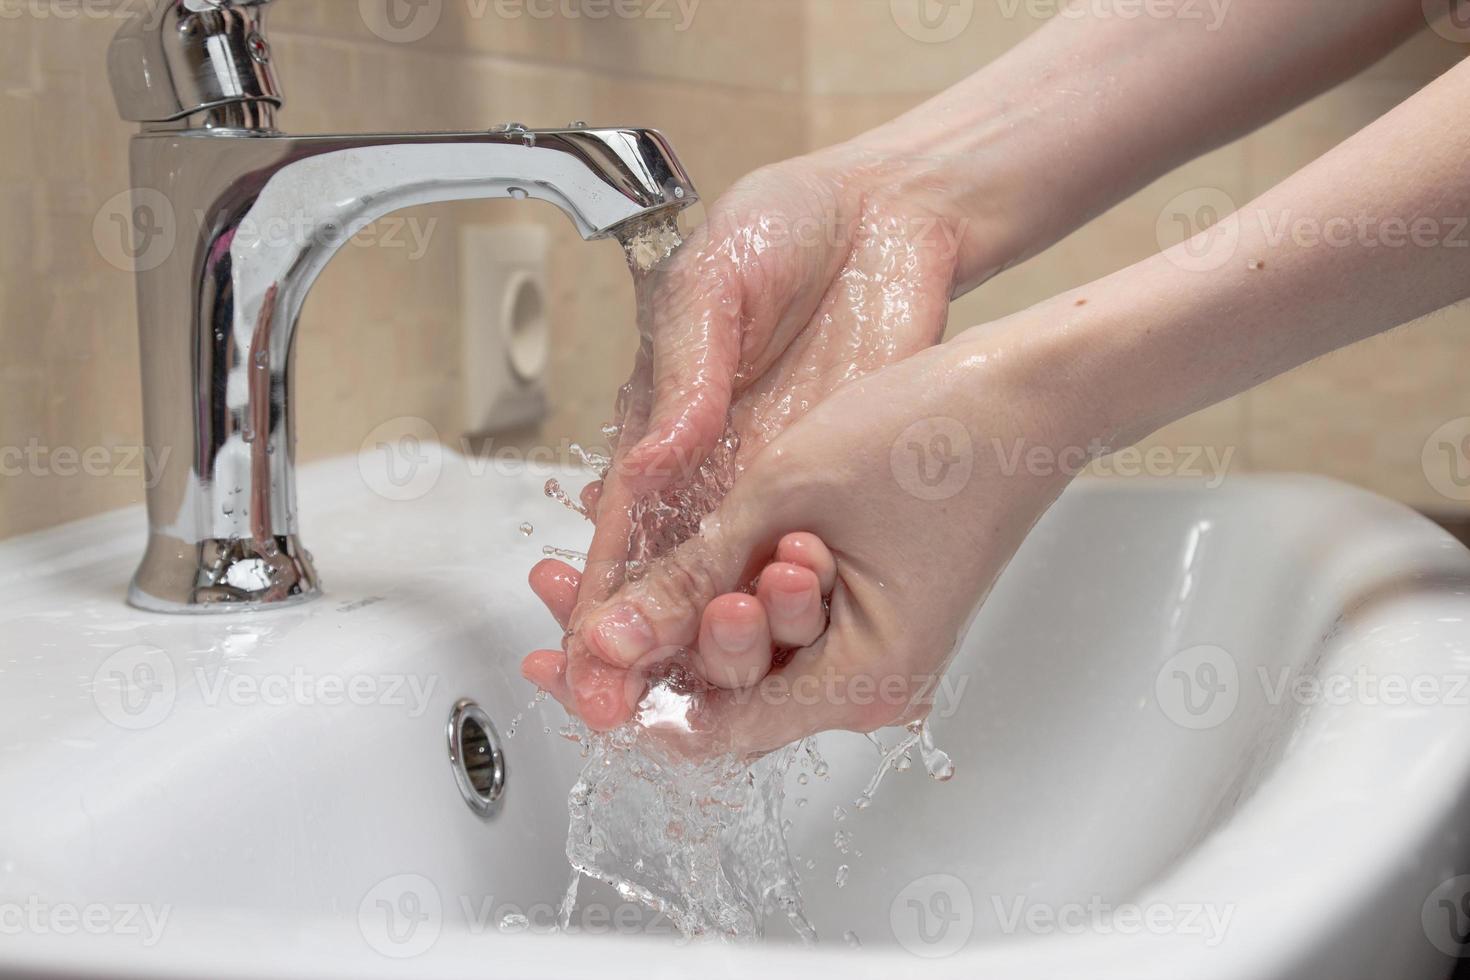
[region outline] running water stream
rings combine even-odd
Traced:
[[[583,875],[609,883],[621,897],[661,913],[687,937],[760,939],[771,922],[785,921],[806,944],[818,938],[803,909],[798,873],[786,841],[791,824],[784,814],[787,775],[796,766],[803,785],[811,775],[826,779],[827,767],[810,739],[754,760],[728,753],[692,758],[678,750],[681,740],[666,735],[700,733],[701,707],[710,690],[676,657],[652,680],[632,722],[611,733],[594,733],[574,719],[559,734],[581,744],[585,765],[568,798],[569,826],[565,851],[574,873],[561,905],[561,928],[570,926]],[[730,431],[688,479],[634,504],[628,563],[617,574],[635,579],[647,564],[696,533],[701,519],[717,506],[737,475],[738,437]],[[645,353],[655,270],[682,242],[673,217],[637,228],[622,240],[636,286]],[[947,780],[954,769],[922,724],[914,724],[894,748],[882,752],[879,770],[852,806],[865,809],[888,770],[907,767],[915,746],[933,778]],[[546,486],[547,496],[586,516],[556,480]],[[612,461],[576,448],[582,462],[603,476]],[[574,561],[586,560],[582,553],[548,546],[543,552]],[[839,829],[833,839],[843,854],[851,833]],[[838,886],[845,880],[848,864],[838,869]]]

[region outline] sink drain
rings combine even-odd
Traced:
[[[451,763],[456,783],[468,806],[478,814],[487,815],[493,811],[505,788],[506,771],[505,760],[498,734],[490,718],[473,700],[465,699],[456,703],[450,717],[447,732]]]

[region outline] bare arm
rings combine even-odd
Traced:
[[[879,157],[923,156],[941,160],[940,180],[951,188],[954,210],[969,219],[969,238],[955,279],[959,294],[1000,269],[1036,254],[1127,195],[1184,162],[1252,130],[1367,67],[1425,25],[1420,0],[1149,0],[1134,5],[1143,15],[1123,17],[1121,5],[1101,16],[1095,3],[1080,2],[976,74],[896,120],[852,141]]]
[[[1470,135],[1457,123],[1470,99],[1469,61],[1452,70],[1399,107],[1217,226],[1155,257],[1017,315],[1022,320],[1047,324],[1061,362],[1083,400],[1078,412],[1097,420],[1095,435],[1114,448],[1127,445],[1167,423],[1333,350],[1470,297]]]

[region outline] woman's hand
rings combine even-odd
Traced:
[[[708,744],[750,752],[766,750],[832,727],[865,731],[920,717],[975,608],[1031,527],[1087,458],[1079,447],[1072,467],[1033,473],[1007,468],[1033,446],[1045,446],[1067,460],[1066,447],[1088,445],[1072,395],[1051,384],[1067,336],[1005,322],[895,364],[832,393],[752,460],[721,506],[704,521],[701,532],[581,618],[571,644],[597,660],[602,686],[591,693],[599,714],[586,716],[587,695],[567,684],[565,655],[543,650],[527,659],[526,674],[597,728],[630,718],[651,674],[681,650],[707,686],[698,725]],[[543,562],[532,583],[563,622],[571,613],[575,572]],[[758,574],[754,596],[741,591]]]
[[[699,469],[730,429],[739,445],[734,458],[720,465],[737,473],[773,439],[838,387],[939,342],[959,269],[976,249],[962,228],[940,217],[942,187],[928,185],[925,166],[910,160],[900,168],[851,145],[756,172],[713,205],[707,221],[687,243],[639,279],[642,344],[632,378],[618,401],[619,436],[609,476],[582,494],[597,524],[585,574],[576,580],[582,605],[596,604],[622,585],[627,561],[661,551],[663,543],[639,539],[638,507],[665,489],[711,482]],[[582,714],[599,727],[615,724],[625,713],[600,714],[598,706],[605,665],[572,645],[567,670]],[[704,514],[694,512],[672,537],[681,539]],[[564,582],[577,573],[561,566],[547,573]]]

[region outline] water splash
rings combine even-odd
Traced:
[[[585,563],[588,557],[585,552],[547,545],[541,549],[544,556],[562,559],[563,561]]]
[[[547,480],[544,489],[546,496],[560,503],[568,509],[590,520],[590,516],[587,510],[571,498],[561,485],[559,480],[552,478]]]
[[[865,810],[870,806],[882,781],[890,771],[907,769],[911,764],[910,753],[914,748],[918,748],[929,776],[937,782],[946,782],[954,776],[955,768],[949,756],[936,746],[927,721],[919,721],[906,726],[906,735],[891,748],[885,749],[875,735],[870,737],[883,753],[878,768],[864,789],[854,801],[853,806],[858,810]]]
[[[559,910],[562,928],[570,927],[583,875],[609,883],[624,900],[637,902],[669,919],[686,937],[714,937],[738,941],[762,938],[771,922],[786,922],[806,944],[818,939],[802,905],[799,873],[786,841],[792,823],[783,817],[788,773],[799,765],[798,784],[830,779],[830,769],[810,738],[755,760],[728,752],[708,755],[711,732],[700,730],[708,688],[678,655],[651,680],[633,722],[611,733],[592,732],[573,718],[558,734],[579,744],[586,762],[568,797],[569,822],[566,851],[573,873]],[[697,534],[701,520],[718,506],[738,475],[740,439],[729,427],[712,452],[666,489],[634,502],[628,562],[614,574],[625,580],[636,579],[651,562]],[[646,343],[655,267],[677,249],[681,240],[672,218],[636,228],[622,240],[638,293],[640,326]],[[884,774],[917,743],[927,762],[943,755],[915,728],[896,750],[887,753],[857,807],[867,806]],[[612,461],[573,444],[570,451],[584,465],[605,475]],[[548,496],[583,514],[553,479],[546,486]],[[834,839],[843,855],[853,852],[851,831],[838,830]],[[690,735],[705,739],[698,754],[679,751]],[[846,885],[850,865],[844,864],[836,872],[837,887]],[[611,424],[602,433],[615,445],[621,429]],[[587,556],[547,547],[546,554]],[[848,813],[837,806],[833,819],[843,821]],[[842,937],[857,946],[855,934]]]

